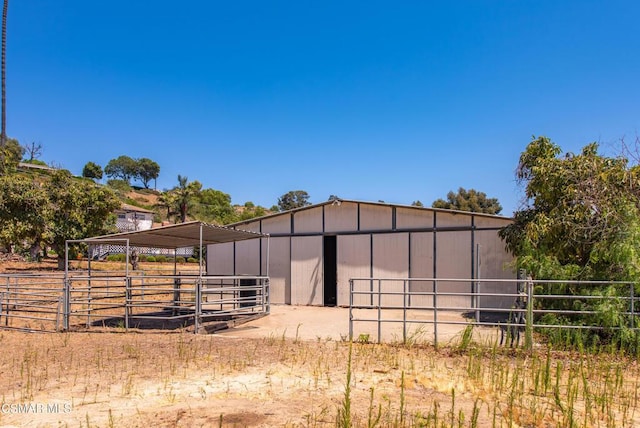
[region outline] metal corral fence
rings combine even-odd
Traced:
[[[149,275],[142,272],[126,275],[101,272],[83,273],[75,272],[68,276],[56,274],[34,275],[0,275],[0,279],[3,283],[0,292],[0,328],[36,331],[54,331],[69,330],[80,327],[102,326],[107,327],[172,329],[192,326],[197,333],[206,322],[221,321],[244,315],[261,315],[269,313],[269,278],[264,276]]]
[[[438,346],[439,330],[449,326],[459,326],[459,331],[468,326],[499,327],[503,335],[523,332],[527,332],[526,342],[532,343],[532,332],[537,329],[582,329],[601,330],[605,328],[599,325],[547,324],[543,322],[545,314],[551,314],[568,319],[596,314],[595,310],[583,309],[605,301],[620,303],[626,308],[622,315],[626,316],[629,323],[628,328],[638,333],[636,284],[627,282],[587,281],[561,281],[518,279],[455,279],[433,278],[351,278],[350,282],[349,337],[354,340],[355,325],[374,324],[376,338],[379,343],[383,336],[383,325],[390,329],[392,325],[402,326],[402,341],[406,342],[416,326],[430,326],[433,330],[433,343]],[[571,309],[544,309],[544,301],[562,299],[575,303]],[[603,293],[596,291],[604,286],[615,287],[616,293]],[[569,287],[572,292],[561,292]],[[607,327],[616,330],[622,326]]]

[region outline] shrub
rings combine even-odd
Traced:
[[[143,262],[147,261],[148,256],[144,254],[140,254],[138,257],[139,262]]]
[[[156,261],[157,262],[162,263],[167,261],[167,257],[163,255],[158,255],[155,257]]]
[[[107,261],[118,262],[122,262],[126,261],[126,257],[125,254],[111,254],[107,256]]]
[[[198,263],[198,260],[196,258],[190,257],[187,260],[188,263]]]
[[[185,263],[185,257],[181,256],[177,256],[176,258],[176,262],[179,263]]]
[[[147,256],[146,259],[147,262],[156,262],[156,257],[154,256]]]

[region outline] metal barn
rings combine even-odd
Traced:
[[[265,239],[210,245],[207,250],[207,270],[210,275],[261,275],[268,271],[270,278],[270,302],[296,305],[349,306],[350,278],[452,278],[457,280],[441,286],[452,292],[475,292],[473,278],[514,279],[516,274],[509,267],[512,258],[505,250],[497,232],[513,220],[505,217],[476,213],[349,200],[335,200],[229,225],[236,228],[270,235],[270,240]],[[442,305],[469,307],[470,296],[449,296],[440,301]],[[508,307],[512,301],[483,296],[478,304],[482,307]],[[499,283],[483,282],[482,292],[487,294],[505,292]],[[409,288],[429,288],[429,282],[411,281]],[[387,296],[388,303],[394,305],[393,298],[402,296]],[[429,297],[424,295],[421,303],[428,305]]]

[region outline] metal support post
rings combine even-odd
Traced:
[[[438,346],[438,327],[437,304],[437,298],[438,288],[437,284],[438,284],[436,280],[434,280],[433,287],[434,294],[433,295],[433,302],[434,332],[434,346],[437,350]]]

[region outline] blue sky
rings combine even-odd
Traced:
[[[345,198],[407,204],[419,199],[426,205],[460,187],[474,188],[500,200],[507,216],[518,208],[522,193],[513,179],[519,155],[534,135],[548,135],[566,151],[576,151],[593,140],[609,151],[623,137],[632,142],[640,129],[640,30],[640,2],[575,0],[350,2],[326,1],[146,1],[29,0],[9,2],[7,43],[7,134],[23,143],[42,143],[42,161],[80,173],[89,160],[104,166],[119,155],[153,158],[161,167],[158,189],[175,187],[179,174],[230,194],[234,204],[250,201],[270,208],[287,190],[307,190],[313,203],[325,201],[332,194]]]

